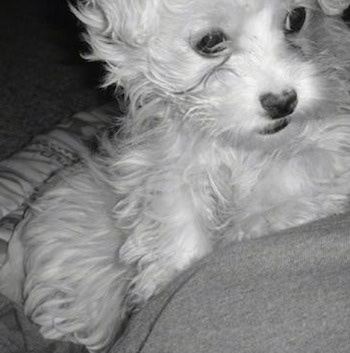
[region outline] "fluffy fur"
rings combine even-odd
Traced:
[[[112,138],[102,140],[101,154],[56,176],[29,207],[26,218],[16,231],[10,245],[9,257],[0,274],[3,293],[23,304],[26,314],[39,325],[44,337],[69,340],[86,345],[90,351],[106,350],[120,331],[128,313],[157,293],[180,272],[210,252],[223,240],[235,240],[259,236],[346,210],[350,188],[350,34],[340,16],[350,1],[312,0],[91,0],[82,0],[73,11],[86,26],[86,39],[91,47],[90,59],[104,61],[106,65],[105,85],[123,85],[128,102],[128,113],[118,121],[121,130]],[[292,90],[297,93],[297,101],[287,116],[270,117],[260,98],[268,92],[275,95]],[[203,45],[212,46],[214,32],[226,35],[218,45],[203,52]],[[306,19],[293,18],[300,8],[306,8]]]

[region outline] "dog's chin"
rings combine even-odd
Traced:
[[[275,135],[286,129],[289,125],[290,123],[290,119],[289,117],[285,117],[272,122],[269,122],[263,129],[259,130],[259,134],[265,136]]]

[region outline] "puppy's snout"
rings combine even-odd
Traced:
[[[267,113],[272,119],[277,119],[282,118],[293,113],[297,105],[297,92],[293,89],[291,90],[286,90],[279,94],[275,94],[270,92],[263,94],[259,97],[261,105]]]

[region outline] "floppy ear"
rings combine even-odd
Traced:
[[[91,50],[89,54],[84,55],[86,59],[105,61],[108,74],[105,81],[105,85],[114,84],[121,84],[142,72],[146,70],[148,42],[157,29],[157,19],[156,12],[157,0],[78,0],[77,7],[70,6],[72,11],[76,16],[85,26],[86,30],[84,38],[90,46]]]
[[[334,16],[335,15],[342,15],[345,10],[350,6],[350,0],[318,0],[319,3],[324,12],[328,15]]]

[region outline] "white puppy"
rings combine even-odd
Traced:
[[[89,58],[105,61],[107,70],[106,85],[123,85],[128,102],[128,114],[120,120],[121,128],[114,138],[102,142],[101,155],[56,177],[28,208],[26,219],[18,227],[10,245],[9,259],[1,271],[2,292],[23,304],[26,314],[39,325],[45,337],[83,343],[92,351],[105,350],[113,341],[129,311],[158,292],[181,271],[210,252],[220,241],[256,237],[345,210],[350,190],[350,33],[340,15],[350,1],[302,0],[82,0],[74,11],[87,28],[86,37],[93,51]]]

